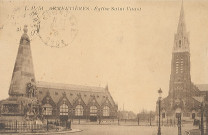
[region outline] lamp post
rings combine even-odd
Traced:
[[[178,117],[178,135],[181,135],[181,114],[179,114]]]
[[[204,100],[205,105],[204,108],[206,120],[206,127],[205,134],[207,135],[208,133],[208,92],[207,90]]]
[[[161,107],[161,103],[162,93],[161,87],[158,91],[159,96],[158,100],[159,108],[159,113],[158,117],[159,115],[159,120],[158,131],[157,135],[161,135],[161,131],[160,118],[160,113],[161,109],[160,111]]]
[[[178,125],[178,135],[181,135],[181,114],[182,112],[180,104],[181,102],[179,98],[178,97],[175,101],[177,106],[179,107],[176,109],[176,117],[178,120],[177,127]]]
[[[151,116],[151,110],[150,112],[150,127],[152,125],[151,122],[151,118],[152,114]]]
[[[204,100],[203,99],[205,98],[203,98],[201,104],[201,135],[204,135],[204,125],[203,121],[204,111]]]

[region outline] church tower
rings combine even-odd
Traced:
[[[172,100],[177,99],[187,98],[190,96],[191,84],[190,65],[190,58],[189,39],[189,34],[186,30],[185,20],[184,13],[183,4],[182,4],[177,31],[174,38],[174,44],[172,54],[171,73],[170,77],[169,94],[169,95]]]
[[[182,4],[179,19],[176,35],[175,33],[174,38],[174,43],[172,53],[171,70],[169,86],[169,92],[168,96],[163,99],[162,99],[161,103],[162,117],[165,118],[171,122],[177,118],[181,118],[184,120],[194,120],[196,116],[196,114],[200,112],[200,100],[199,102],[200,94],[200,90],[193,84],[191,80],[190,67],[190,49],[189,34],[186,29],[185,16],[184,14],[183,3]],[[157,113],[158,111],[158,103],[157,105]]]
[[[9,93],[10,96],[25,96],[29,94],[27,90],[29,86],[30,88],[32,83],[32,85],[35,85],[35,77],[34,73],[32,57],[30,45],[30,40],[27,34],[27,27],[25,24],[24,28],[24,32],[22,36],[21,37],[18,51],[14,68],[10,86]],[[34,90],[32,94],[34,97]],[[30,87],[29,85],[30,83]]]

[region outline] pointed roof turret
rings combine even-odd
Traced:
[[[12,95],[21,96],[26,95],[27,84],[31,82],[32,80],[35,85],[35,77],[33,68],[32,53],[31,55],[30,40],[28,34],[27,36],[27,32],[28,30],[26,25],[25,25],[23,30],[24,32],[22,36],[21,37],[18,51],[14,68],[9,91],[9,95],[12,96]]]

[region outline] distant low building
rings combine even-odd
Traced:
[[[155,112],[149,111],[143,111],[137,114],[137,119],[138,117],[139,121],[148,121],[156,119],[155,118]]]
[[[119,111],[118,114],[120,120],[135,120],[137,117],[135,113],[131,111]]]

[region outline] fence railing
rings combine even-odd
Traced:
[[[37,124],[36,122],[32,121],[9,121],[3,122],[5,121],[1,122],[0,120],[0,132],[38,132],[43,131],[47,128],[43,128],[47,126],[46,124]]]
[[[0,121],[0,133],[5,132],[5,133],[18,132],[46,132],[50,130],[51,131],[56,131],[66,129],[71,129],[71,121],[57,122],[49,122],[48,120],[43,123],[42,122],[32,121],[19,121],[16,120],[12,121]]]

